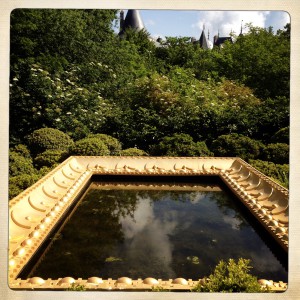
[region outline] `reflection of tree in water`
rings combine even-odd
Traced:
[[[87,278],[91,276],[99,276],[101,268],[103,267],[107,258],[114,256],[115,245],[123,242],[124,238],[121,225],[119,221],[120,216],[133,215],[136,207],[137,199],[135,192],[123,190],[114,191],[108,190],[95,190],[89,191],[74,213],[61,231],[58,238],[54,241],[43,261],[31,276],[39,276],[45,278],[51,277],[56,278],[68,276]]]
[[[242,213],[241,212],[241,206],[237,201],[236,197],[228,191],[217,192],[201,191],[188,191],[188,187],[186,191],[166,191],[158,190],[144,191],[140,191],[140,195],[144,197],[151,197],[152,201],[160,201],[170,199],[176,202],[190,202],[195,203],[202,198],[215,203],[222,212],[225,215],[235,219],[237,221],[236,224],[237,229],[241,229],[247,226],[247,222]]]
[[[248,223],[244,215],[246,213],[245,209],[243,209],[242,205],[244,204],[236,202],[239,201],[231,192],[226,190],[221,193],[214,193],[209,197],[211,197],[211,201],[214,201],[217,205],[220,210],[223,214],[232,218],[236,220],[237,221],[235,225],[237,229],[241,229],[247,227]]]
[[[149,191],[145,190],[146,191],[139,191],[139,195],[144,198],[152,198],[150,199],[154,202],[161,201],[168,199],[170,199],[176,202],[184,202],[188,201],[188,200],[186,196],[187,194],[191,194],[191,191],[175,191],[157,190],[153,190]]]
[[[128,276],[133,278],[150,276],[160,278],[172,278],[169,276],[186,277],[197,279],[200,274],[209,274],[208,267],[214,267],[219,260],[231,257],[248,257],[250,251],[256,251],[257,240],[249,236],[249,225],[240,212],[241,207],[232,194],[225,192],[190,191],[186,190],[175,191],[165,190],[128,190],[90,189],[69,220],[58,235],[43,262],[31,276],[49,277],[56,278],[68,276],[87,278],[91,276],[97,276],[105,278],[116,278],[122,276]],[[127,220],[127,230],[129,224],[141,226],[140,221],[146,226],[140,231],[133,230],[134,235],[127,237],[123,219]],[[170,246],[170,259],[166,260],[161,251],[163,241]],[[195,257],[199,258],[199,264],[191,264],[187,257]],[[233,224],[238,231],[230,231]],[[247,229],[242,233],[242,226]],[[239,241],[232,237],[239,236]],[[152,247],[156,252],[151,254]],[[171,227],[167,224],[176,224]]]

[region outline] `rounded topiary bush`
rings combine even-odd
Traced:
[[[212,154],[209,150],[204,142],[194,142],[192,137],[187,134],[175,134],[171,136],[164,137],[155,149],[156,155],[177,156],[212,156]]]
[[[37,155],[34,159],[34,163],[35,167],[40,168],[45,166],[48,167],[53,167],[54,165],[59,163],[66,159],[68,157],[68,153],[67,151],[57,150],[47,150]]]
[[[140,149],[136,148],[127,148],[129,149],[125,149],[120,152],[120,155],[127,156],[148,156],[148,154],[144,151]]]
[[[122,148],[122,146],[120,142],[115,138],[111,136],[104,134],[92,134],[87,137],[88,138],[97,138],[101,141],[106,145],[110,152],[110,155],[119,155]]]
[[[220,136],[212,142],[211,149],[215,156],[228,157],[239,157],[243,159],[253,159],[257,158],[260,154],[264,146],[261,142],[252,139],[246,136],[240,135],[236,133],[226,135],[222,135]]]
[[[92,138],[85,138],[75,142],[73,146],[70,148],[70,152],[72,155],[93,156],[103,156],[110,155],[110,151],[104,142],[100,140],[101,139],[94,137],[90,137]]]
[[[31,152],[34,156],[38,153],[41,153],[47,150],[59,150],[66,151],[73,145],[73,141],[68,135],[61,131],[57,129],[51,128],[42,128],[32,132],[28,137],[27,135],[27,140],[28,146]]]
[[[262,154],[262,159],[268,161],[273,162],[277,164],[288,164],[289,162],[289,145],[284,143],[276,143],[274,144],[268,144],[264,150],[264,151]]]

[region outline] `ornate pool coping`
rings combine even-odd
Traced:
[[[165,280],[150,278],[133,280],[124,276],[118,279],[105,279],[94,277],[86,279],[68,277],[56,279],[44,279],[35,277],[24,280],[18,279],[19,274],[46,239],[57,223],[64,217],[79,195],[87,187],[93,175],[178,176],[219,176],[225,183],[284,250],[288,252],[289,198],[289,191],[278,184],[239,158],[215,157],[153,157],[83,156],[71,156],[41,179],[9,202],[9,286],[13,289],[66,289],[73,284],[83,285],[85,289],[98,290],[118,290],[122,289],[137,290],[150,290],[156,287],[173,290],[189,290],[200,282],[189,279],[180,278]],[[271,280],[259,279],[261,286],[268,286],[275,291],[283,291],[287,288],[287,284],[282,282],[275,283]]]

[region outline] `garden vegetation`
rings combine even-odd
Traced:
[[[289,173],[289,88],[290,66],[290,24],[275,33],[272,28],[263,29],[247,24],[248,33],[235,37],[235,43],[226,43],[222,49],[203,50],[198,44],[191,43],[189,37],[167,37],[158,48],[149,39],[149,34],[145,31],[136,32],[129,29],[122,39],[112,29],[116,26],[118,10],[17,9],[11,13],[10,108],[10,198],[14,197],[70,155],[153,155],[184,156],[239,156],[287,188]]]

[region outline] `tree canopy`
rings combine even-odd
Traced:
[[[187,37],[168,37],[157,46],[152,41],[147,31],[127,30],[123,38],[118,37],[113,26],[117,23],[118,10],[38,9],[16,9],[11,14],[10,117],[11,178],[22,175],[22,160],[24,168],[34,168],[35,180],[62,159],[71,154],[94,155],[194,155],[201,156],[214,155],[241,156],[246,160],[257,161],[256,165],[287,185],[288,169],[284,167],[288,164],[289,121],[290,24],[275,34],[271,28],[264,29],[248,24],[248,32],[241,36],[234,36],[235,42],[208,50],[202,49],[198,43],[194,43]],[[53,137],[58,138],[57,145],[64,144],[65,148],[54,148],[50,146]],[[32,181],[24,178],[22,188]],[[46,130],[48,134],[36,135]]]

